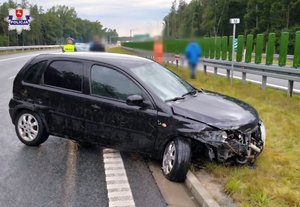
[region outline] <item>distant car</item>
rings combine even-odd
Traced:
[[[199,151],[213,160],[224,162],[232,161],[243,164],[252,163],[263,150],[265,142],[265,128],[255,109],[242,101],[217,93],[202,90],[198,90],[164,67],[150,60],[134,56],[104,53],[86,53],[43,54],[36,56],[25,65],[16,76],[13,86],[13,97],[9,104],[9,112],[18,137],[25,145],[36,146],[46,141],[49,135],[53,135],[70,139],[83,143],[97,144],[122,150],[140,152],[162,161],[163,172],[167,178],[173,181],[184,181],[191,159],[191,155]]]
[[[77,52],[85,52],[89,51],[89,44],[85,43],[75,43],[75,47]]]

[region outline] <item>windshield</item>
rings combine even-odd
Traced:
[[[183,95],[188,93],[194,90],[189,84],[184,81],[167,69],[160,65],[156,63],[150,63],[152,64],[147,64],[134,68],[131,69],[132,72],[149,88],[160,98],[164,101],[170,100],[175,98],[178,97],[182,97]]]

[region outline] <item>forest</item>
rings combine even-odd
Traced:
[[[33,21],[30,22],[31,31],[24,31],[19,35],[14,31],[8,31],[8,22],[4,20],[8,17],[8,9],[17,7],[16,3],[12,0],[7,1],[7,2],[0,4],[0,46],[33,45],[42,45],[63,44],[66,38],[70,36],[74,38],[79,42],[87,42],[91,40],[94,35],[100,35],[105,38],[110,39],[110,37],[114,37],[118,36],[116,29],[104,28],[100,21],[91,21],[77,17],[76,9],[61,5],[54,6],[46,11],[40,6],[36,4],[31,6],[27,0],[22,0],[21,5],[22,8],[30,9],[30,14]]]
[[[241,22],[237,27],[237,34],[243,35],[252,34],[256,35],[262,33],[267,34],[273,32],[279,36],[281,32],[286,31],[292,34],[300,30],[300,0],[193,0],[189,3],[187,3],[183,0],[173,0],[169,14],[164,19],[164,25],[165,25],[163,33],[164,38],[171,38],[173,39],[206,36],[227,36],[232,34],[232,27],[229,23],[229,18],[240,18]]]

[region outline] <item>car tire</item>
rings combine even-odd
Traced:
[[[46,131],[42,121],[38,114],[32,111],[27,110],[23,110],[16,116],[15,123],[15,129],[18,137],[20,141],[26,145],[31,146],[38,146],[46,141],[49,135]]]
[[[182,182],[185,180],[188,169],[190,164],[191,156],[191,149],[189,140],[181,138],[176,138],[170,141],[169,141],[165,148],[163,156],[162,167],[163,172],[166,178],[172,181],[178,182]]]

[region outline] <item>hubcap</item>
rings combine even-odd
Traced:
[[[171,171],[174,165],[175,161],[176,153],[175,142],[173,141],[171,141],[167,146],[165,149],[163,159],[162,165],[163,171],[165,174],[169,174]]]
[[[37,137],[38,131],[39,130],[38,123],[35,117],[32,115],[28,113],[26,113],[21,115],[18,121],[18,130],[19,134],[23,140],[28,141],[32,141]]]

